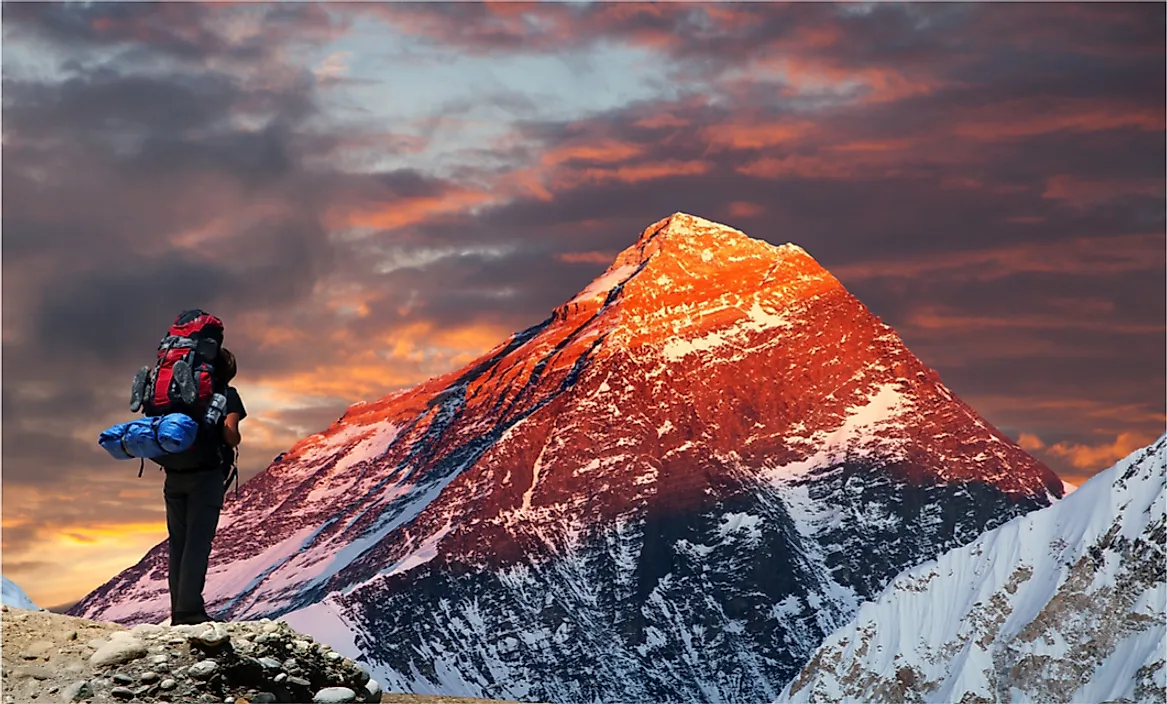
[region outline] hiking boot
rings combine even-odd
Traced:
[[[200,614],[186,615],[179,615],[171,618],[171,625],[195,625],[203,623],[210,623],[221,622],[212,617],[204,611]]]
[[[150,370],[149,366],[142,366],[133,379],[131,390],[130,407],[131,412],[137,413],[141,409],[143,401],[145,397],[147,380]]]
[[[184,358],[175,362],[172,369],[173,378],[177,386],[183,402],[189,406],[194,404],[197,398],[198,388],[191,368],[189,364]]]

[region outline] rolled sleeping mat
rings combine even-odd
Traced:
[[[162,417],[158,425],[156,433],[159,445],[167,453],[175,454],[184,451],[192,446],[196,438],[199,428],[199,423],[188,415],[177,413],[173,413]]]
[[[131,455],[127,453],[122,441],[128,423],[119,423],[101,432],[98,439],[99,445],[103,448],[114,458],[120,460],[125,460],[132,459]]]
[[[143,418],[112,426],[100,434],[98,442],[113,458],[121,460],[135,458],[151,459],[166,454],[176,454],[188,449],[194,443],[199,427],[198,422],[184,414],[172,413],[161,417]]]

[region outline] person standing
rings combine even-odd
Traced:
[[[216,620],[206,612],[203,595],[210,554],[228,483],[235,469],[235,452],[241,442],[240,423],[248,415],[237,390],[230,384],[237,372],[235,356],[228,350],[221,347],[215,363],[215,391],[225,397],[224,415],[217,424],[200,430],[194,446],[188,451],[198,458],[194,468],[179,470],[166,469],[164,492],[169,540],[169,584],[172,625],[188,625]]]

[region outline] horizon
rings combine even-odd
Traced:
[[[199,305],[224,319],[249,417],[242,423],[241,483],[306,435],[322,430],[345,410],[459,368],[585,288],[650,224],[678,211],[722,223],[772,244],[797,243],[902,337],[910,350],[973,409],[1070,483],[1078,484],[1161,435],[1167,419],[1165,144],[1163,5],[470,5],[4,5],[4,116],[3,572],[42,606],[71,604],[133,563],[165,536],[160,474],[113,461],[95,444],[99,430],[126,419],[129,382],[178,310]]]

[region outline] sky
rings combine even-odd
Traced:
[[[679,210],[728,224],[762,240],[801,245],[898,334],[964,401],[1074,484],[1162,434],[1167,417],[1164,3],[890,4],[194,4],[3,4],[2,74],[2,570],[42,606],[66,605],[103,583],[166,536],[160,472],[112,460],[95,443],[101,429],[128,419],[128,384],[177,312],[197,305],[223,318],[241,369],[236,383],[248,409],[240,460],[245,481],[305,435],[324,429],[355,401],[372,400],[458,367],[549,313],[601,273],[648,225]]]

